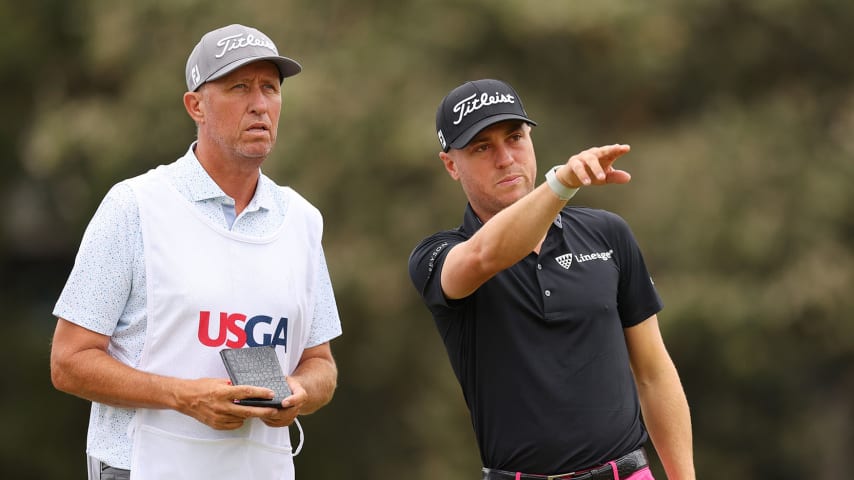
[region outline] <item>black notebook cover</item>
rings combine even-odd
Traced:
[[[272,389],[275,395],[273,399],[251,398],[240,400],[236,403],[243,405],[282,408],[281,401],[292,393],[287,383],[273,346],[260,346],[235,349],[222,349],[220,353],[231,382],[235,385],[251,385]]]

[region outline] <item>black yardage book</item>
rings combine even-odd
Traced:
[[[252,385],[271,389],[274,393],[274,399],[253,398],[242,399],[237,402],[242,405],[282,408],[282,400],[291,395],[291,391],[287,383],[273,346],[259,346],[236,349],[222,349],[220,353],[231,382],[235,385]]]

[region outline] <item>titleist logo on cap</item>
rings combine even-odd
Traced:
[[[192,51],[188,59],[185,71],[188,91],[196,91],[203,84],[223,77],[236,69],[255,61],[270,61],[279,69],[280,80],[301,72],[301,66],[296,61],[279,55],[275,44],[266,34],[254,28],[238,24],[233,24],[205,33]]]
[[[257,37],[251,34],[245,34],[242,33],[225,37],[217,41],[216,44],[218,47],[222,47],[221,51],[215,55],[215,58],[221,58],[229,51],[251,46],[261,47],[270,49],[273,53],[278,54],[275,46],[273,42],[266,38]]]
[[[459,114],[456,120],[451,123],[458,126],[466,116],[484,107],[502,103],[515,103],[515,96],[511,94],[502,94],[499,92],[495,92],[495,95],[490,95],[485,92],[479,95],[473,94],[468,97],[463,99],[453,106],[452,111]]]
[[[442,149],[446,152],[451,148],[460,149],[466,146],[478,132],[498,122],[513,120],[518,120],[533,125],[537,124],[528,117],[522,104],[522,100],[512,86],[502,81],[494,79],[482,79],[466,82],[448,93],[438,107],[436,117],[436,129]]]

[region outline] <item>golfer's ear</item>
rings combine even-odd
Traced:
[[[184,94],[183,101],[185,108],[188,114],[197,124],[203,122],[204,118],[204,104],[203,104],[200,92],[196,91],[197,92],[187,92]]]
[[[457,170],[457,166],[453,156],[448,153],[444,152],[439,152],[439,157],[442,161],[445,168],[449,175],[455,180],[459,180],[459,174]]]

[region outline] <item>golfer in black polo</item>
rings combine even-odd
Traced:
[[[694,479],[690,418],[687,402],[676,370],[663,343],[656,315],[662,306],[633,235],[624,220],[610,212],[566,205],[580,186],[628,183],[631,175],[612,166],[615,160],[629,151],[627,144],[596,147],[583,151],[545,174],[546,181],[536,188],[536,161],[530,132],[533,124],[514,89],[504,82],[488,79],[464,83],[449,93],[438,107],[436,125],[442,151],[438,154],[451,178],[460,182],[468,200],[461,227],[428,236],[414,250],[409,261],[410,276],[435,320],[468,406],[484,466],[483,480],[565,479],[652,479],[643,446],[650,436],[670,480]]]

